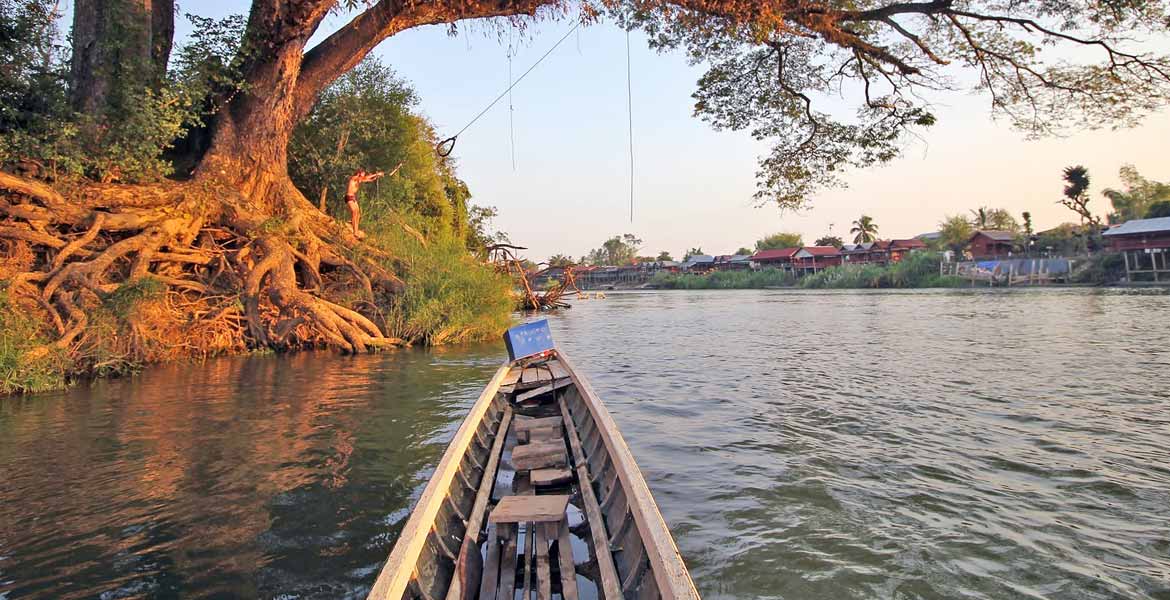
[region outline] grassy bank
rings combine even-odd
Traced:
[[[938,276],[940,256],[936,253],[918,252],[911,254],[904,260],[889,266],[873,265],[846,265],[830,268],[800,279],[796,279],[782,271],[770,268],[753,271],[716,271],[701,275],[660,273],[651,280],[650,284],[662,289],[758,289],[774,287],[798,287],[814,289],[914,288],[958,287],[964,285],[964,280],[951,276]]]
[[[904,260],[887,266],[862,264],[846,265],[828,268],[800,280],[800,287],[815,289],[913,288],[960,287],[965,281],[955,276],[939,276],[940,257],[937,253],[923,252],[910,253]]]
[[[40,392],[63,388],[71,381],[88,377],[120,376],[154,363],[190,360],[251,352],[241,298],[178,293],[149,276],[124,285],[111,293],[94,292],[83,297],[87,318],[82,329],[63,346],[53,343],[63,335],[43,307],[30,293],[0,287],[0,395]],[[383,260],[406,284],[401,294],[372,298],[362,288],[341,286],[342,279],[323,274],[330,299],[368,316],[389,334],[414,344],[441,345],[497,336],[510,324],[513,307],[509,280],[470,256],[463,239],[442,230],[427,236],[425,244],[405,231],[400,220],[386,221],[370,229],[370,245],[392,257]],[[262,299],[262,318],[271,318]],[[0,260],[0,276],[9,264]]]
[[[794,279],[789,275],[777,269],[768,268],[755,271],[714,271],[703,275],[662,273],[658,274],[648,283],[662,289],[758,289],[793,285]]]

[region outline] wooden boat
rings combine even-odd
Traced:
[[[698,593],[631,453],[605,406],[563,353],[552,348],[539,355],[509,362],[497,371],[454,436],[370,592],[371,600],[512,600],[518,591],[524,600],[553,598],[648,599],[699,599]]]

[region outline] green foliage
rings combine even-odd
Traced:
[[[12,303],[6,289],[0,286],[0,395],[19,393],[35,393],[64,387],[66,383],[65,372],[69,363],[63,352],[51,350],[37,353],[31,352],[49,343],[40,328],[40,322]]]
[[[668,261],[672,261],[674,260],[671,254],[667,251],[661,251],[655,259],[660,262]]]
[[[877,239],[878,227],[870,216],[862,215],[859,219],[853,222],[850,232],[856,235],[853,240],[855,244],[860,244],[872,242]]]
[[[756,242],[755,246],[757,251],[798,247],[804,247],[803,239],[801,235],[797,233],[780,232],[768,236]]]
[[[450,232],[429,237],[425,246],[397,225],[381,222],[370,228],[368,241],[387,250],[400,260],[400,274],[405,284],[405,291],[389,300],[389,304],[381,305],[392,335],[416,342],[435,345],[490,338],[499,334],[510,325],[513,306],[510,280],[469,255],[463,240]],[[423,226],[426,217],[407,215],[406,220],[415,227]]]
[[[698,255],[702,255],[705,253],[701,247],[695,247],[689,249],[684,253],[683,262],[687,261],[692,257]]]
[[[295,129],[289,148],[289,172],[294,182],[310,199],[319,200],[325,194],[327,209],[338,219],[349,220],[344,198],[348,179],[358,170],[391,172],[396,165],[403,165],[397,174],[364,186],[359,196],[364,222],[395,221],[407,213],[419,217],[418,230],[428,236],[454,236],[463,240],[467,249],[478,251],[501,237],[487,231],[496,209],[471,205],[469,188],[456,175],[453,164],[437,156],[434,150],[437,138],[432,126],[423,118],[414,113],[418,98],[408,83],[373,57],[357,66],[324,91],[309,117]]]
[[[740,247],[735,253],[735,255],[740,256],[749,256],[755,253],[752,250],[746,247]]]
[[[940,235],[939,242],[940,246],[953,251],[957,253],[961,252],[974,233],[974,228],[969,220],[960,215],[946,217],[939,224],[939,231]]]
[[[815,241],[815,246],[831,246],[839,249],[844,246],[844,241],[839,236],[825,235]]]
[[[1017,232],[1020,228],[1019,224],[1007,209],[993,209],[986,207],[980,207],[971,211],[972,217],[971,222],[975,229]]]
[[[1125,274],[1124,255],[1117,253],[1099,253],[1088,257],[1087,261],[1078,266],[1072,277],[1072,282],[1077,283],[1100,285],[1119,282]]]
[[[120,74],[99,112],[78,113],[69,105],[67,89],[68,63],[64,52],[53,41],[56,34],[55,2],[47,0],[0,0],[0,60],[0,166],[20,166],[38,175],[52,177],[88,177],[101,181],[139,182],[157,180],[172,173],[172,164],[163,156],[188,129],[199,124],[203,115],[200,105],[209,87],[178,70],[174,79],[162,81],[148,74],[152,68],[123,48],[108,49]],[[180,51],[180,68],[195,70],[195,53]],[[198,47],[207,31],[196,28],[191,45]],[[112,19],[110,26],[125,28],[132,19]],[[130,36],[111,35],[113,41]]]
[[[755,271],[744,270],[726,271],[713,271],[702,275],[690,274],[676,274],[660,272],[649,282],[652,286],[664,289],[757,289],[788,286],[793,284],[792,276],[778,269],[768,268]]]
[[[1170,184],[1148,180],[1140,175],[1133,165],[1123,165],[1118,172],[1125,187],[1125,190],[1106,189],[1101,193],[1112,202],[1113,210],[1108,216],[1109,223],[1121,223],[1132,219],[1151,218],[1147,216],[1154,205],[1161,202],[1170,202]]]
[[[166,285],[154,277],[144,277],[123,284],[116,290],[103,298],[103,306],[121,320],[127,319],[135,307],[144,301],[158,298],[166,291]]]
[[[629,264],[637,258],[637,253],[643,241],[634,235],[629,233],[619,236],[614,236],[604,242],[602,247],[593,250],[581,260],[584,264],[597,265],[622,265]]]
[[[1144,217],[1145,218],[1151,218],[1170,217],[1170,200],[1156,202],[1150,205]]]
[[[803,278],[800,282],[801,287],[818,289],[899,288],[950,287],[962,284],[962,279],[951,277],[939,277],[940,254],[928,252],[911,252],[902,261],[886,266],[867,264],[850,264],[828,268]]]
[[[562,254],[555,254],[548,259],[547,263],[549,267],[561,267],[568,266],[573,264],[572,258]]]

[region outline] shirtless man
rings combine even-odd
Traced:
[[[346,201],[351,213],[352,228],[354,235],[360,239],[365,237],[365,233],[360,230],[359,223],[361,215],[361,210],[357,198],[357,194],[361,184],[376,181],[385,175],[380,171],[376,173],[368,173],[363,169],[359,169],[348,181],[346,193]]]

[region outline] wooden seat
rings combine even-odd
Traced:
[[[576,571],[566,513],[570,497],[566,495],[523,495],[504,497],[492,511],[488,519],[490,526],[487,553],[480,589],[480,600],[512,600],[516,587],[520,526],[524,524],[524,568],[522,580],[523,599],[528,600],[530,596],[529,589],[535,589],[538,600],[549,600],[552,596],[552,577],[550,565],[550,546],[555,541],[559,567],[561,596],[567,600],[577,600]]]

